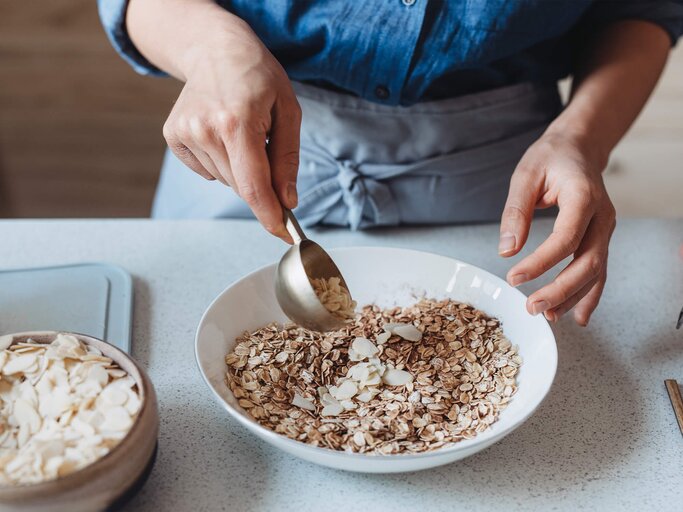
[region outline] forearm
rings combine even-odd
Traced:
[[[621,21],[609,25],[588,43],[582,54],[575,77],[570,101],[564,111],[548,128],[549,133],[572,134],[586,143],[601,166],[605,165],[610,153],[636,118],[653,90],[664,67],[670,47],[670,39],[664,30],[653,24],[642,21]]]
[[[222,49],[227,51],[234,50],[236,43],[248,45],[253,33],[247,24],[221,7],[211,0],[130,0],[126,15],[126,23],[129,36],[142,55],[159,68],[182,81],[186,81],[189,74],[198,60],[207,57],[206,48],[212,48],[214,55]]]

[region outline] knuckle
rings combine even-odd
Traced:
[[[269,233],[277,236],[279,233],[279,231],[276,226],[271,223],[267,222],[263,222],[262,224],[263,226]]]
[[[595,203],[595,198],[592,190],[590,186],[586,184],[579,184],[574,191],[574,199],[576,203],[576,207],[580,210],[583,211],[591,209]]]
[[[601,274],[603,269],[604,263],[604,258],[597,254],[591,254],[586,256],[586,268],[588,272],[591,277],[596,277]]]
[[[558,277],[552,287],[551,297],[550,302],[555,305],[560,305],[566,302],[570,297],[566,285],[560,277]]]
[[[538,255],[539,254],[535,253],[531,255],[529,262],[529,269],[531,274],[535,275],[539,275],[543,274],[552,268],[552,263]]]
[[[582,240],[582,238],[578,231],[574,230],[565,230],[567,231],[557,232],[558,238],[560,238],[561,243],[561,247],[562,253],[566,256],[575,252],[578,248]]]
[[[246,203],[252,207],[258,206],[261,202],[261,195],[258,188],[252,183],[248,182],[239,185],[239,189],[238,191],[240,196]]]
[[[176,139],[175,128],[172,121],[169,119],[167,119],[162,128],[162,133],[164,138],[170,146]]]
[[[211,137],[211,129],[209,125],[202,117],[198,116],[192,116],[188,121],[189,129],[192,135],[193,139],[200,143],[207,142]]]
[[[568,298],[569,300],[569,296],[565,288],[561,286],[558,286],[556,294],[556,304],[562,304],[567,301]]]
[[[235,112],[231,110],[221,110],[215,114],[215,125],[220,134],[228,138],[233,138],[238,131],[241,121],[239,115]]]
[[[285,174],[289,177],[292,175],[296,176],[299,166],[300,161],[299,152],[295,150],[289,150],[284,153],[278,156],[279,165],[280,165],[284,175]]]
[[[288,110],[289,117],[298,124],[300,124],[303,116],[301,107],[295,97]]]
[[[524,221],[527,217],[527,213],[520,207],[514,204],[510,204],[505,206],[503,215],[509,220],[516,221]]]
[[[611,201],[608,201],[605,207],[606,214],[605,212],[606,216],[612,224],[614,227],[616,224],[616,218],[617,214],[616,209],[612,203]]]

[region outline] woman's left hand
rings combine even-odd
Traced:
[[[526,242],[535,208],[546,208],[557,204],[560,209],[551,235],[531,254],[518,263],[508,272],[507,281],[514,286],[535,279],[571,255],[573,259],[551,283],[532,294],[527,301],[527,309],[532,314],[544,313],[548,320],[556,321],[565,313],[575,306],[574,317],[577,323],[585,326],[597,306],[605,284],[609,241],[615,227],[615,210],[608,196],[601,173],[607,163],[607,155],[596,154],[591,148],[590,141],[583,137],[548,131],[527,150],[512,176],[508,198],[502,216],[499,252],[504,258],[518,253]]]

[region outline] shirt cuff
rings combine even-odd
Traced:
[[[683,32],[683,0],[631,0],[607,1],[603,0],[594,3],[588,11],[586,17],[589,24],[598,24],[629,19],[634,19],[652,22],[666,31],[670,38],[673,47]]]
[[[128,34],[125,23],[126,13],[129,0],[97,0],[100,19],[107,35],[113,47],[125,61],[129,63],[136,72],[143,75],[162,76],[168,75],[155,66],[150,62],[140,53],[131,40]]]

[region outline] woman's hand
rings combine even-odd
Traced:
[[[299,159],[299,134],[301,119],[301,111],[285,71],[247,25],[243,23],[231,33],[223,34],[222,42],[211,48],[204,48],[195,52],[196,63],[188,68],[185,85],[164,126],[163,133],[169,147],[187,166],[206,179],[215,179],[232,188],[250,207],[263,226],[274,235],[289,241],[289,236],[284,228],[282,206],[292,209],[297,205],[296,181]]]
[[[292,209],[297,205],[296,181],[299,159],[299,139],[301,111],[285,71],[246,23],[211,0],[130,0],[127,13],[128,30],[135,44],[147,58],[166,71],[186,83],[163,128],[164,137],[174,154],[196,173],[209,180],[217,180],[231,187],[251,208],[258,219],[269,232],[288,241],[292,241],[284,227],[282,206]]]
[[[534,209],[558,205],[559,211],[552,234],[531,254],[518,263],[508,272],[507,281],[514,286],[535,279],[572,254],[574,258],[560,273],[553,282],[532,294],[527,300],[527,310],[532,314],[544,313],[548,320],[555,321],[575,306],[574,317],[578,324],[586,325],[598,304],[606,279],[608,245],[615,226],[615,210],[608,196],[601,176],[607,157],[591,151],[589,142],[582,138],[549,130],[527,150],[513,174],[508,197],[502,218],[499,253],[506,257],[517,254],[526,243]]]
[[[508,273],[508,281],[515,286],[539,276],[572,254],[573,259],[554,281],[531,295],[527,302],[527,309],[533,314],[544,313],[549,320],[555,321],[575,305],[574,316],[579,324],[586,325],[600,298],[606,279],[608,244],[615,226],[615,211],[605,189],[601,175],[611,151],[637,116],[653,89],[665,63],[672,40],[661,27],[647,21],[624,20],[607,24],[586,40],[578,61],[569,103],[537,142],[528,149],[513,174],[508,198],[502,219],[499,251],[504,257],[517,254],[526,241],[534,208],[558,205],[559,213],[551,236],[529,256],[514,266]]]

